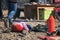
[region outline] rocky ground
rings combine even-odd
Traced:
[[[45,33],[39,32],[31,32],[25,35],[24,35],[20,33],[15,32],[12,32],[8,33],[4,33],[0,34],[0,40],[41,40],[37,38],[39,35],[45,35]]]
[[[46,33],[42,32],[33,32],[35,31],[28,32],[25,30],[22,32],[25,34],[23,34],[19,32],[13,32],[5,33],[1,33],[3,30],[4,26],[4,22],[0,22],[0,40],[42,40],[36,37],[43,35],[46,35]],[[26,23],[31,25],[32,26],[36,26],[41,23],[37,22],[29,22],[27,23],[26,21]]]
[[[35,31],[28,32],[25,30],[22,32],[25,34],[23,34],[19,32],[12,32],[6,33],[2,33],[3,29],[7,29],[3,27],[6,27],[4,26],[4,22],[0,21],[0,40],[42,40],[36,37],[43,35],[42,36],[47,34],[43,32],[33,32]],[[26,24],[29,24],[34,27],[38,26],[38,24],[45,25],[45,22],[26,22]],[[2,13],[6,16],[3,17],[8,16],[4,14],[8,13],[5,11]]]
[[[25,34],[23,34],[19,32],[15,32],[3,33],[2,30],[3,32],[5,28],[6,29],[3,21],[4,20],[0,21],[0,40],[41,40],[37,38],[38,36],[42,35],[46,35],[46,33],[42,32],[34,32],[32,31],[33,32],[28,32],[24,30],[23,33]],[[42,23],[38,22],[31,22],[27,23],[26,21],[27,24],[31,24],[30,25],[35,27],[36,26],[39,24],[44,24],[45,26],[45,23],[41,22]],[[7,15],[8,10],[7,12],[7,10],[3,10],[3,16],[6,17]]]

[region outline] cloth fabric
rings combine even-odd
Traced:
[[[13,25],[17,24],[21,26],[19,27],[23,27],[22,28],[29,31],[29,29],[26,24],[25,22],[17,22],[14,24]],[[18,27],[18,26],[17,25],[17,27]]]
[[[23,11],[24,11],[24,5],[27,3],[29,3],[29,0],[17,0],[17,11],[15,15],[14,16],[14,20],[16,18],[20,18],[20,12]]]
[[[17,11],[15,15],[14,14],[14,19],[21,17],[20,16],[20,12],[23,11],[24,13],[24,10],[22,9],[17,8]]]
[[[8,0],[8,2],[15,3],[18,1],[16,0]]]
[[[30,0],[30,2],[38,2],[38,0]]]
[[[11,25],[13,21],[12,22],[12,18],[15,14],[17,10],[17,3],[8,3],[8,18]]]
[[[17,0],[17,5],[18,3],[17,8],[22,9],[24,9],[24,4],[29,3],[29,0]]]
[[[2,11],[1,4],[1,0],[0,1],[0,19],[2,16]]]

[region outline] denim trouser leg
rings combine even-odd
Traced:
[[[2,16],[2,11],[1,4],[1,0],[0,1],[0,19]]]
[[[17,10],[17,3],[8,3],[8,18],[11,25],[12,23],[12,18],[15,14]]]

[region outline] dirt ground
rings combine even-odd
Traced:
[[[12,33],[6,33],[0,34],[0,40],[41,40],[36,37],[40,35],[44,35],[44,33],[42,34],[41,32],[39,33],[32,32],[28,34],[23,36],[19,33],[14,33],[10,32]],[[37,35],[37,34],[38,34],[39,35]]]
[[[1,33],[1,31],[3,31],[4,26],[4,22],[0,22],[0,40],[41,40],[37,37],[40,36],[46,35],[46,33],[42,32],[33,32],[35,31],[28,32],[25,30],[22,32],[25,34],[23,34],[19,32],[13,32],[5,33]],[[30,24],[31,26],[35,26],[40,23],[38,22],[29,22],[27,23],[26,21],[26,24]]]
[[[41,39],[37,38],[38,36],[43,36],[43,35],[46,35],[46,33],[43,32],[34,32],[35,31],[27,32],[26,30],[23,31],[24,34],[20,33],[20,32],[9,32],[9,33],[1,33],[1,32],[5,26],[4,26],[4,22],[2,22],[0,21],[0,40],[41,40]],[[31,26],[37,26],[39,24],[45,25],[45,23],[44,22],[29,22],[25,24],[30,24]],[[3,13],[5,15],[4,17],[8,15],[6,15],[7,12],[5,11]],[[24,35],[25,34],[25,35]]]

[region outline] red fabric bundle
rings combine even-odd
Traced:
[[[16,25],[13,25],[12,29],[13,27],[13,31],[22,31],[23,29],[24,28],[20,25],[18,24],[14,24]]]

